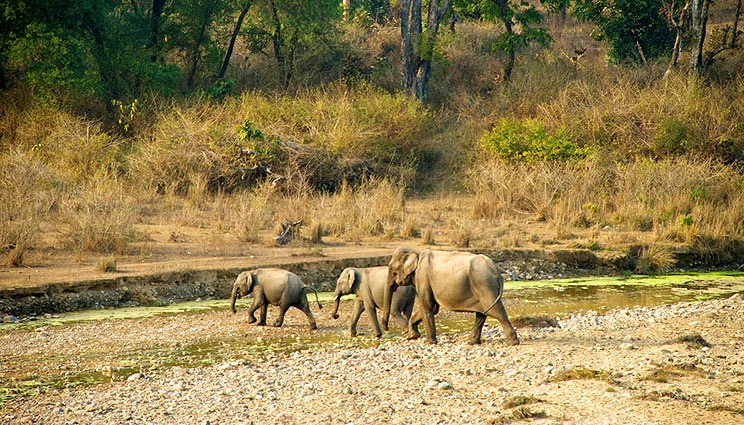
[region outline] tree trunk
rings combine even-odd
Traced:
[[[403,0],[403,8],[401,14],[401,30],[403,41],[403,90],[405,94],[413,95],[424,104],[428,98],[428,86],[431,70],[431,62],[439,26],[443,17],[450,5],[450,0],[443,0],[441,6],[439,0],[430,0],[427,21],[427,28],[425,33],[422,32],[422,25],[421,0]],[[414,42],[419,47],[414,49]]]
[[[350,14],[350,0],[343,0],[342,4],[343,10],[343,17],[344,21],[349,21],[351,17]]]
[[[512,15],[508,5],[508,0],[498,0],[498,6],[500,11],[500,15],[506,31],[509,41],[507,55],[507,60],[504,66],[504,71],[503,80],[509,82],[515,62],[515,46],[512,45],[513,27]]]
[[[149,44],[148,48],[153,50],[150,57],[151,62],[157,62],[158,56],[155,52],[157,49],[159,42],[159,25],[162,14],[166,0],[153,0],[152,12],[151,21],[151,35]]]
[[[3,90],[8,88],[8,84],[6,75],[3,67],[3,63],[4,59],[0,56],[0,90]]]
[[[192,53],[191,62],[191,68],[188,75],[187,82],[187,88],[192,88],[199,60],[201,46],[203,43],[206,35],[206,31],[216,4],[218,0],[215,0],[205,9],[201,26],[198,35],[197,35]]]
[[[703,72],[703,50],[706,32],[709,4],[709,0],[692,0],[692,27],[695,40],[693,47],[690,66],[691,70],[700,76]]]
[[[252,4],[252,0],[247,0],[244,4],[244,6],[240,13],[238,18],[229,43],[222,65],[217,75],[217,78],[222,79],[225,75],[227,70],[237,37],[238,36],[244,19],[250,8]]]
[[[679,18],[675,21],[673,5],[669,12],[669,16],[670,22],[675,30],[675,39],[669,64],[663,78],[667,77],[677,65],[681,48],[681,44],[683,32],[683,24],[686,18],[686,15],[690,5],[690,1],[688,0],[680,12]]]
[[[284,36],[281,29],[281,24],[275,2],[272,0],[270,4],[272,15],[274,22],[274,31],[272,35],[272,39],[275,58],[277,62],[279,76],[278,81],[279,87],[284,90],[288,89],[292,74],[290,70],[285,50]]]
[[[738,24],[741,11],[742,4],[742,0],[738,0],[734,19],[732,35],[729,45],[730,48],[735,48],[737,44],[737,40],[738,34],[737,35],[738,28]]]
[[[420,39],[421,29],[421,0],[403,0],[401,12],[401,32],[403,43],[403,51],[402,55],[403,67],[403,74],[402,89],[405,94],[413,95],[415,76],[419,65],[418,60],[414,46]]]

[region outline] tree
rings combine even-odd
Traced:
[[[278,74],[278,86],[282,89],[287,89],[293,80],[297,55],[302,52],[307,52],[319,45],[331,43],[336,23],[341,19],[341,9],[339,0],[255,0],[251,12],[251,18],[247,24],[246,35],[249,47],[256,52],[262,52],[272,55],[277,62]]]
[[[222,65],[220,69],[217,74],[217,78],[224,78],[225,74],[231,58],[235,43],[240,32],[244,19],[250,8],[254,0],[244,0],[242,7],[230,39],[225,55]]]
[[[662,0],[576,0],[571,12],[579,19],[590,22],[597,26],[599,31],[595,33],[595,38],[600,41],[605,41],[609,44],[608,57],[611,61],[619,62],[630,61],[640,63],[665,55],[669,52],[674,40],[674,34],[664,21]]]
[[[707,25],[709,5],[709,0],[692,0],[691,6],[692,26],[693,35],[694,39],[690,65],[691,70],[701,76],[704,70],[703,55],[703,49],[705,38]]]
[[[511,0],[488,0],[466,1],[461,0],[457,4],[460,9],[464,10],[466,15],[477,16],[488,21],[500,23],[504,26],[504,32],[499,35],[492,47],[494,51],[500,51],[505,53],[507,57],[504,67],[503,80],[509,81],[515,64],[517,52],[534,43],[547,47],[552,40],[546,29],[536,26],[541,23],[543,16],[534,5],[520,1],[516,2]],[[559,10],[566,0],[554,0],[544,3],[552,10]]]
[[[431,70],[431,63],[440,23],[450,6],[450,0],[430,0],[426,18],[426,29],[422,25],[422,0],[403,0],[401,15],[401,33],[403,41],[403,53],[402,57],[403,73],[402,89],[404,93],[415,96],[418,100],[425,103],[428,97],[428,86]]]
[[[665,13],[670,26],[675,32],[675,40],[672,48],[672,52],[668,66],[664,75],[665,79],[677,65],[681,48],[682,39],[684,28],[684,24],[690,4],[689,0],[685,1],[684,5],[680,8],[676,5],[674,0],[671,0],[671,2],[665,5]]]

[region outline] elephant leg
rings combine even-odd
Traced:
[[[379,323],[375,306],[369,303],[364,306],[369,318],[371,324],[374,337],[379,338],[383,335],[382,334]]]
[[[506,344],[510,346],[519,345],[520,343],[515,330],[510,322],[506,311],[502,301],[499,301],[494,307],[487,312],[489,316],[497,319],[502,327],[506,338]]]
[[[424,309],[422,316],[425,328],[427,333],[426,343],[436,344],[438,342],[437,340],[435,322],[434,316],[435,314],[432,309]]]
[[[259,311],[259,321],[257,325],[260,326],[265,326],[266,324],[267,314],[268,304],[264,303],[261,307]]]
[[[283,324],[284,318],[287,311],[289,307],[289,305],[285,304],[281,304],[279,314],[273,326],[276,327],[281,327]]]
[[[317,324],[315,319],[311,311],[309,306],[309,302],[303,302],[301,306],[302,307],[298,307],[307,317],[309,321],[311,331],[312,330],[317,329]]]
[[[475,320],[473,328],[471,337],[468,344],[474,345],[481,344],[481,336],[483,327],[485,323],[487,316],[484,314],[476,311],[475,316]]]
[[[248,323],[252,324],[256,322],[256,319],[254,314],[256,310],[264,305],[261,299],[258,298],[257,297],[247,311],[248,317]]]
[[[355,301],[354,306],[354,310],[353,310],[349,326],[349,334],[353,337],[357,336],[357,324],[361,315],[364,310],[364,306],[362,302]]]
[[[409,325],[409,322],[400,311],[395,311],[395,316],[400,324],[402,329],[407,329]]]
[[[410,340],[414,340],[420,338],[420,333],[418,329],[418,326],[422,320],[421,314],[417,308],[413,313],[409,322],[408,327],[408,333],[407,331],[406,339]]]

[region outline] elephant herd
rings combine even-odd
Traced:
[[[469,344],[480,344],[482,329],[488,316],[498,320],[503,329],[507,345],[516,345],[520,343],[502,302],[504,283],[500,270],[489,257],[470,253],[414,249],[401,247],[394,251],[387,266],[367,268],[345,268],[337,280],[332,316],[337,319],[340,300],[344,295],[355,294],[356,298],[349,326],[349,333],[355,337],[357,323],[364,310],[369,316],[374,337],[380,337],[383,330],[387,330],[391,312],[405,330],[404,334],[409,340],[421,337],[417,326],[423,321],[429,343],[437,343],[435,319],[440,307],[454,311],[475,313],[475,320]],[[236,313],[235,303],[237,296],[252,294],[254,300],[248,311],[249,323],[256,322],[254,312],[260,308],[258,325],[265,325],[268,304],[281,307],[274,326],[281,326],[287,309],[293,306],[303,311],[309,320],[311,329],[318,328],[307,298],[307,290],[316,290],[305,286],[298,276],[286,270],[275,268],[263,268],[240,273],[232,287],[231,310]],[[382,320],[378,322],[377,309],[382,309]],[[414,301],[417,307],[414,311]]]

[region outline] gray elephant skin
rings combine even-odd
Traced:
[[[349,328],[350,336],[357,336],[356,327],[362,312],[367,311],[375,338],[382,335],[376,309],[383,307],[385,292],[388,276],[388,266],[367,268],[355,268],[351,267],[344,269],[337,280],[335,292],[335,305],[331,317],[338,319],[338,309],[342,296],[352,294],[356,295]],[[395,317],[401,325],[404,331],[408,329],[409,323],[415,300],[415,291],[412,286],[402,287],[393,294],[391,310]],[[388,330],[386,325],[383,329]]]
[[[262,268],[239,273],[233,285],[231,301],[231,311],[236,314],[235,304],[238,293],[242,298],[252,292],[253,304],[248,308],[249,323],[257,322],[253,312],[260,308],[260,315],[257,325],[262,326],[266,324],[267,309],[269,304],[280,307],[280,312],[274,324],[275,327],[281,327],[286,313],[290,307],[294,307],[302,311],[308,318],[310,325],[310,329],[317,329],[317,325],[310,308],[307,296],[308,289],[316,293],[316,300],[320,309],[322,307],[317,298],[317,293],[313,288],[307,287],[297,275],[286,270],[278,268]]]
[[[508,345],[518,345],[519,341],[516,332],[509,320],[501,298],[503,293],[504,283],[500,270],[491,259],[485,256],[464,252],[453,252],[429,250],[417,250],[401,247],[394,251],[388,266],[389,283],[386,287],[385,301],[383,308],[383,324],[388,321],[394,285],[414,285],[417,295],[417,309],[409,324],[408,339],[419,338],[418,325],[423,320],[427,335],[427,342],[437,343],[434,315],[439,311],[440,306],[453,311],[475,313],[475,321],[469,343],[480,344],[482,329],[488,316],[496,318],[502,326]]]

